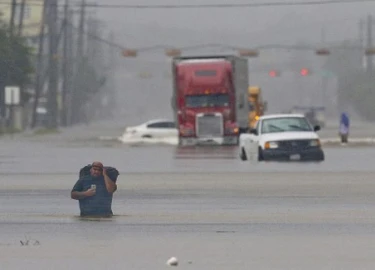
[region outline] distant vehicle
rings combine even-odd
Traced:
[[[291,113],[301,113],[305,115],[305,116],[312,125],[318,125],[322,128],[325,127],[325,107],[321,106],[294,106],[291,111]]]
[[[285,161],[297,161],[301,160],[320,161],[324,161],[324,153],[321,147],[319,136],[316,131],[321,130],[319,126],[312,126],[303,114],[274,114],[270,115],[261,116],[256,124],[255,128],[250,130],[250,133],[244,133],[240,135],[240,157],[242,160],[255,159],[259,161],[276,160]]]
[[[249,127],[250,129],[255,127],[255,123],[256,123],[260,116],[264,115],[267,109],[267,102],[263,101],[262,92],[261,88],[258,86],[249,86],[248,91],[248,96],[249,116]]]
[[[135,139],[144,138],[158,138],[177,137],[178,133],[175,122],[167,119],[155,119],[146,122],[137,126],[127,127],[122,137],[125,138],[137,138]]]
[[[247,92],[249,80],[248,63],[248,59],[244,57],[239,57],[234,55],[214,56],[200,56],[178,57],[173,58],[172,64],[173,78],[173,93],[171,103],[176,123],[178,123],[178,132],[179,145],[185,146],[190,145],[210,144],[211,145],[238,145],[239,134],[244,130],[248,130],[248,118],[249,108],[247,105]]]

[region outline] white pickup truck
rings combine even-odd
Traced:
[[[242,133],[240,136],[240,142],[239,153],[241,160],[252,160],[265,161],[269,160],[288,161],[324,161],[324,153],[321,146],[319,137],[316,131],[320,130],[320,126],[312,126],[303,114],[273,114],[261,116],[257,122],[255,128],[251,129],[249,133]]]

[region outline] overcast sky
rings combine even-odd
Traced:
[[[136,9],[114,8],[96,8],[98,14],[116,33],[118,40],[132,46],[147,46],[146,42],[157,44],[166,42],[181,45],[199,42],[210,42],[225,41],[229,43],[242,44],[287,43],[292,43],[298,40],[316,42],[320,40],[322,26],[326,29],[326,41],[333,41],[357,37],[359,19],[366,16],[369,10],[375,10],[375,2],[359,2],[348,4],[333,4],[309,6],[278,6],[256,7],[185,9]],[[234,1],[212,0],[167,1],[155,0],[150,1],[142,0],[135,1],[123,0],[97,0],[97,4],[136,4],[141,5],[154,4],[207,4],[281,2],[296,2],[297,0],[290,1],[286,0],[272,1],[266,0],[258,1],[250,0]],[[156,32],[143,33],[150,29]],[[188,29],[188,35],[183,31]],[[162,33],[156,33],[157,29]]]
[[[366,17],[371,10],[375,10],[375,2],[360,2],[354,3],[301,6],[282,6],[190,9],[157,9],[91,8],[106,25],[104,29],[115,33],[116,41],[126,47],[149,47],[155,45],[185,46],[200,44],[219,43],[247,47],[257,46],[267,44],[294,44],[301,41],[317,45],[323,39],[327,42],[334,42],[348,39],[353,40],[359,40],[359,20]],[[163,75],[171,68],[162,52],[153,52],[139,57],[135,60],[120,60],[121,69],[117,75],[117,84],[122,99],[127,108],[125,113],[133,122],[146,120],[155,117],[171,116],[170,104],[171,80]],[[283,92],[301,94],[301,86],[307,94],[319,91],[321,77],[309,81],[296,83],[295,76],[285,76],[277,81],[270,81],[266,74],[251,74],[251,83],[256,84],[261,84],[272,108],[277,111],[286,109],[299,100],[293,100],[286,104],[280,103],[280,89],[285,88],[292,92]],[[135,4],[139,5],[176,4],[222,4],[280,2],[300,2],[304,0],[244,0],[240,1],[206,0],[173,1],[151,0],[95,0],[99,4]],[[265,52],[256,61],[281,62],[286,56],[279,52]],[[160,77],[147,80],[131,77],[131,75],[145,70],[155,74]],[[155,97],[154,103],[145,106],[145,100],[149,97]],[[318,105],[322,96],[314,94],[320,99],[312,101],[305,101]],[[329,84],[332,89],[336,86],[333,79]],[[158,59],[158,64],[151,64],[152,59]]]

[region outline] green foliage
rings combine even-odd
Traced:
[[[0,128],[0,136],[5,135],[19,133],[22,131],[20,130],[15,128],[9,127],[5,128]]]
[[[95,69],[93,65],[89,62],[87,58],[84,58],[83,62],[79,66],[78,72],[79,76],[77,82],[79,91],[75,92],[75,98],[77,102],[77,106],[81,106],[90,101],[91,97],[98,93],[105,83],[107,78],[103,76],[101,77]]]
[[[34,135],[44,135],[57,134],[61,132],[57,129],[51,128],[53,129],[49,128],[41,128],[36,130],[35,129]]]
[[[31,59],[32,55],[32,49],[28,47],[25,40],[21,37],[16,36],[11,39],[8,25],[0,21],[0,74],[2,74],[3,79],[7,79],[6,74],[10,73],[9,81],[6,82],[9,84],[18,85],[22,86],[27,85],[30,81],[30,76],[34,71]]]

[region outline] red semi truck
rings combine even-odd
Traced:
[[[229,55],[224,56],[204,56],[174,57],[172,63],[173,87],[172,106],[179,136],[179,145],[217,144],[222,145],[237,145],[240,132],[248,129],[248,116],[249,108],[247,102],[247,92],[249,83],[248,74],[248,62],[246,58]]]

